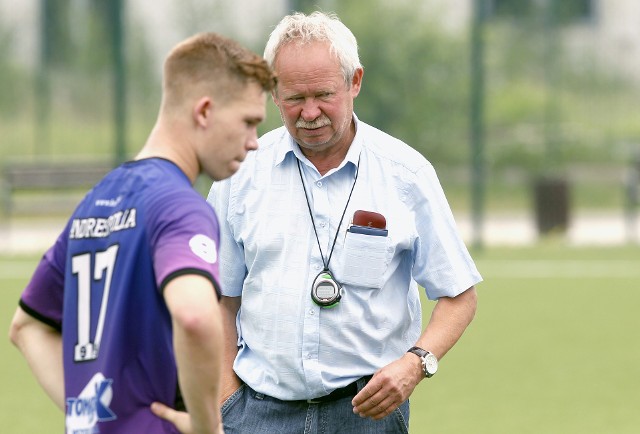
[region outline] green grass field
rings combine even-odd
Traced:
[[[530,248],[508,249],[493,248],[473,254],[486,281],[479,285],[479,307],[476,318],[457,346],[442,360],[438,375],[420,384],[411,399],[411,433],[454,434],[552,433],[567,434],[637,433],[640,428],[640,347],[639,343],[640,317],[636,311],[640,306],[640,247],[600,248],[568,248],[555,245],[541,245]],[[0,257],[0,316],[5,332],[0,343],[2,386],[0,394],[0,426],[9,434],[63,432],[62,416],[41,392],[18,353],[7,341],[6,332],[19,295],[32,270],[37,258]],[[424,307],[426,318],[433,304],[426,303]]]

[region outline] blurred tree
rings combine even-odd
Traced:
[[[36,86],[36,154],[46,154],[50,152],[51,142],[56,142],[56,137],[51,137],[49,123],[58,122],[58,117],[70,117],[79,121],[88,127],[91,123],[104,124],[106,119],[112,119],[113,143],[111,149],[116,162],[124,160],[126,156],[125,121],[128,117],[129,98],[134,103],[141,99],[143,105],[148,99],[149,90],[157,88],[157,78],[152,71],[151,53],[140,33],[129,44],[125,44],[123,38],[125,25],[135,29],[135,22],[125,22],[124,5],[121,0],[106,2],[95,0],[42,0],[40,4],[41,11],[40,48]],[[50,108],[55,105],[56,110],[52,113]],[[98,141],[95,135],[91,139]]]
[[[69,26],[68,17],[71,9],[70,0],[41,0],[40,4],[41,12],[41,42],[42,46],[40,51],[41,63],[50,66],[66,64],[71,57],[72,52],[69,48],[71,43],[71,26]]]
[[[26,104],[26,100],[22,96],[26,91],[28,85],[29,73],[22,67],[12,62],[10,53],[14,41],[15,29],[5,28],[0,20],[0,115],[6,119],[10,118],[12,119],[19,115]]]
[[[317,8],[319,1],[309,0],[288,0],[289,6],[287,12],[297,11],[306,13],[310,13]]]
[[[228,8],[225,0],[182,0],[173,4],[173,14],[177,19],[177,27],[183,35],[179,38],[185,37],[193,33],[201,31],[215,31],[235,37],[234,31],[237,27],[237,23],[229,22],[227,10]]]
[[[358,39],[361,59],[365,70],[363,88],[355,103],[358,115],[365,121],[405,141],[434,162],[462,163],[468,161],[468,77],[469,72],[467,41],[444,31],[436,20],[437,14],[428,14],[411,4],[404,6],[383,1],[372,1],[364,9],[361,2],[353,0],[339,2],[337,13]]]

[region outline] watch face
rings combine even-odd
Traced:
[[[437,372],[438,367],[438,363],[437,359],[434,354],[428,353],[424,358],[424,367],[426,372],[425,373],[429,376],[431,376]]]

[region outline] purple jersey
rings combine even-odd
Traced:
[[[148,159],[124,164],[110,173],[90,191],[75,211],[56,243],[44,256],[20,300],[23,309],[36,318],[62,331],[66,406],[66,433],[178,433],[173,426],[153,415],[149,408],[154,400],[179,408],[180,397],[172,341],[171,318],[162,295],[163,288],[173,277],[191,273],[201,274],[212,281],[217,290],[218,272],[217,249],[219,242],[218,221],[212,209],[200,194],[193,189],[187,177],[171,162],[160,159]]]

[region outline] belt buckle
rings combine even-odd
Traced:
[[[318,404],[322,403],[322,400],[315,398],[313,399],[308,399],[305,401],[309,404]]]

